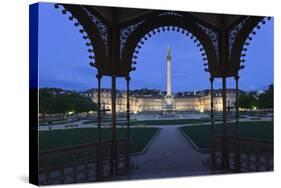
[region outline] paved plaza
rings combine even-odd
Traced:
[[[134,156],[131,158],[135,168],[132,170],[132,174],[128,177],[132,179],[145,178],[170,177],[177,176],[196,175],[209,174],[209,167],[203,166],[202,161],[208,159],[208,154],[203,154],[195,150],[192,146],[181,133],[178,129],[179,126],[171,125],[167,125],[163,126],[159,126],[161,129],[159,133],[148,149],[145,154]]]

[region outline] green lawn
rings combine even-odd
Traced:
[[[63,147],[70,146],[95,142],[97,138],[97,128],[80,128],[78,129],[52,130],[53,131],[39,131],[39,150],[42,151],[51,149],[55,149]],[[131,139],[132,137],[130,149],[131,148],[131,153],[140,152],[144,149],[147,144],[155,134],[159,128],[130,128]],[[111,139],[111,128],[102,128],[101,130],[102,140]],[[117,137],[121,139],[126,137],[126,129],[118,128],[117,131]]]
[[[273,141],[273,122],[271,121],[253,121],[251,122],[240,122],[240,136],[243,137],[258,139],[264,140]],[[209,139],[210,125],[197,125],[193,126],[187,126],[179,128],[182,132],[183,130],[185,134],[189,136],[189,137],[199,148],[204,149],[208,149],[209,147]],[[236,124],[232,123],[228,125],[228,134],[230,135],[234,135],[235,133],[235,125]],[[222,133],[222,124],[217,124],[216,123],[214,133],[215,131],[215,135],[221,135]]]
[[[202,118],[200,119],[177,119],[159,120],[149,120],[137,121],[133,121],[129,124],[132,125],[176,125],[193,124],[198,124],[203,123],[210,122],[210,119],[208,118]],[[222,118],[215,118],[215,121],[222,121]]]
[[[170,125],[187,124],[194,124],[198,123],[207,122],[210,120],[208,119],[173,119],[169,120],[149,120],[137,121],[133,121],[132,120],[131,125]]]
[[[87,120],[82,123],[83,124],[90,124],[97,123],[97,120],[95,119],[91,120]],[[111,122],[111,120],[109,119],[105,120],[101,120],[101,123]]]
[[[131,120],[130,125],[175,125],[192,124],[198,124],[206,122],[210,122],[210,119],[208,118],[202,118],[200,119],[177,119],[159,120],[145,120],[141,121],[137,120]],[[96,123],[96,120],[90,120],[83,122],[83,124],[89,124]],[[120,122],[117,124],[122,125],[126,125],[126,123],[124,122]],[[105,121],[101,121],[104,122],[112,122],[109,120]],[[221,121],[221,119],[216,119],[217,121]]]

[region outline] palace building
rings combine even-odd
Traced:
[[[167,57],[167,80],[166,84],[167,88],[165,93],[159,90],[147,90],[149,89],[135,90],[130,92],[130,105],[131,111],[135,113],[142,112],[161,112],[165,113],[181,111],[197,111],[199,112],[210,111],[211,107],[210,103],[211,99],[210,91],[206,90],[194,92],[181,92],[172,94],[172,87],[171,62],[172,58],[171,53],[171,49],[169,46]],[[101,108],[110,112],[111,110],[111,89],[101,89]],[[117,91],[116,100],[116,112],[126,112],[126,96],[127,95],[125,91]],[[222,90],[214,90],[214,111],[223,111]],[[235,99],[235,89],[228,89],[226,93],[226,98],[228,109],[234,109]],[[98,93],[97,89],[90,89],[82,94],[93,99],[93,101],[97,103],[98,99]]]
[[[180,92],[173,96],[173,104],[176,112],[191,111],[196,111],[201,112],[210,111],[210,101],[211,97],[210,94],[210,90],[201,90],[203,91],[191,92],[185,92],[182,96]],[[144,94],[141,92],[137,93],[135,92],[131,92],[130,99],[130,103],[131,111],[135,113],[142,112],[159,112],[163,111],[163,104],[165,104],[165,96],[162,91],[158,91],[158,93],[153,92],[152,94]],[[111,111],[111,89],[102,88],[101,91],[101,108],[106,110]],[[116,108],[116,112],[126,112],[126,91],[117,91]],[[214,111],[223,111],[222,98],[222,90],[214,90]],[[235,89],[228,89],[226,95],[227,106],[230,110],[234,110],[235,100]],[[98,96],[97,89],[91,89],[84,92],[83,95],[91,98],[95,102],[97,103]]]

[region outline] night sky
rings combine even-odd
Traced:
[[[97,87],[97,82],[95,76],[97,71],[89,66],[89,62],[87,47],[78,28],[74,26],[74,21],[69,21],[68,16],[61,14],[61,9],[55,9],[51,3],[41,3],[39,13],[39,87],[53,87],[62,88],[70,90],[85,90]],[[137,62],[136,69],[131,75],[132,80],[131,85],[131,89],[145,88],[166,90],[166,58],[168,45],[172,50],[172,92],[209,89],[209,73],[204,72],[203,61],[198,48],[191,39],[179,33],[171,31],[167,31],[150,37],[141,48]],[[245,69],[240,72],[240,88],[244,90],[255,90],[266,89],[269,84],[273,82],[273,20],[270,20],[259,29],[251,42],[246,55]],[[117,78],[117,89],[125,89],[125,82],[124,78]],[[110,88],[110,77],[105,77],[102,81],[102,87]],[[227,87],[234,88],[234,80],[228,78]],[[215,85],[216,89],[221,87],[221,80],[216,79]]]

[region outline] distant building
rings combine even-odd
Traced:
[[[147,89],[143,89],[131,91],[130,98],[130,107],[131,111],[135,113],[140,112],[149,112],[156,111],[165,113],[179,111],[197,111],[199,112],[210,111],[211,105],[210,90],[196,91],[179,92],[175,94],[172,93],[172,86],[171,63],[171,49],[169,46],[167,57],[167,81],[166,85],[167,87],[165,92],[158,90],[153,89],[151,90]],[[107,110],[111,110],[111,89],[101,89],[101,108]],[[126,92],[122,91],[117,91],[116,108],[116,112],[125,112],[127,99],[126,98]],[[214,90],[214,111],[223,111],[222,98],[222,90]],[[230,110],[234,109],[235,101],[235,89],[228,89],[226,94],[227,108]],[[84,96],[91,97],[93,101],[97,103],[98,100],[97,95],[97,89],[90,89],[92,90],[84,91]]]
[[[210,90],[201,90],[203,91],[191,92],[181,92],[174,94],[174,99],[175,111],[197,111],[199,112],[210,111],[211,104],[210,103]],[[130,91],[130,110],[135,113],[142,112],[154,112],[161,111],[165,93],[155,90],[149,94],[148,90],[143,91],[139,90]],[[117,90],[116,105],[116,112],[126,112],[126,92]],[[111,89],[101,89],[101,108],[104,109],[111,110]],[[214,111],[222,111],[223,107],[222,102],[222,90],[214,90]],[[235,89],[228,89],[226,95],[227,107],[231,110],[233,110],[235,106]],[[97,89],[91,89],[82,93],[83,95],[91,98],[95,102],[97,103]]]

